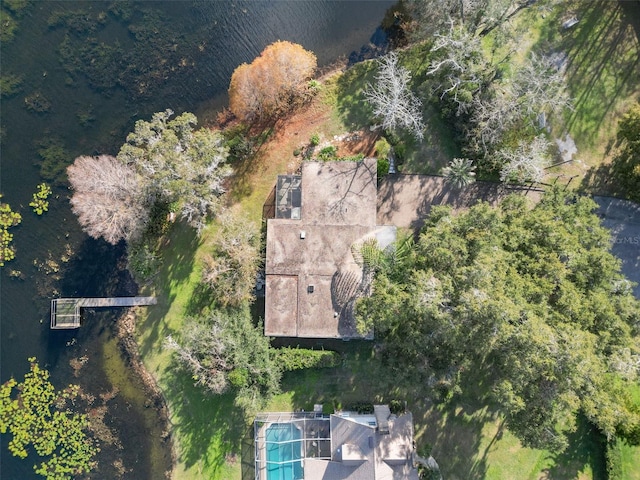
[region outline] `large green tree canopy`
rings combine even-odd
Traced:
[[[155,113],[150,122],[141,120],[136,122],[134,131],[129,134],[117,157],[123,163],[131,166],[145,179],[144,186],[150,203],[161,202],[176,203],[183,217],[192,226],[200,231],[204,226],[207,215],[217,213],[220,206],[219,198],[224,192],[224,180],[233,172],[226,163],[228,152],[221,133],[207,128],[194,129],[198,119],[192,113],[184,113],[170,120],[174,112],[168,109],[164,112]]]
[[[609,252],[610,236],[593,213],[596,204],[589,198],[570,196],[553,189],[532,209],[521,196],[507,197],[498,208],[482,203],[458,215],[443,207],[434,208],[414,246],[402,255],[390,255],[376,276],[373,295],[357,304],[362,329],[375,327],[377,336],[383,340],[387,358],[416,381],[431,385],[444,385],[454,392],[466,388],[480,395],[485,391],[504,413],[508,427],[528,446],[562,448],[566,441],[564,430],[572,428],[577,412],[582,412],[607,435],[620,435],[637,444],[640,440],[640,409],[628,393],[628,384],[638,379],[640,303],[633,297],[629,282],[621,275],[619,261]]]

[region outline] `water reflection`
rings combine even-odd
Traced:
[[[0,272],[1,300],[1,337],[0,382],[13,375],[19,378],[28,370],[27,356],[35,356],[52,371],[52,381],[59,386],[72,382],[97,399],[91,407],[97,416],[103,403],[110,408],[104,422],[119,438],[114,442],[103,441],[100,469],[92,478],[161,478],[168,461],[168,452],[153,409],[147,408],[139,386],[124,361],[112,333],[117,311],[85,312],[83,328],[71,332],[49,331],[49,300],[54,296],[135,295],[135,286],[124,269],[123,246],[112,247],[103,242],[85,238],[68,206],[69,191],[64,180],[64,167],[80,154],[115,153],[136,120],[165,109],[202,112],[200,105],[218,107],[226,102],[225,92],[233,69],[240,63],[250,61],[268,44],[278,39],[296,42],[315,52],[321,66],[366,45],[391,2],[293,1],[289,2],[209,1],[151,2],[54,1],[30,3],[21,19],[13,41],[1,43],[1,73],[21,76],[18,92],[2,99],[1,117],[2,141],[0,168],[0,188],[7,202],[22,211],[23,223],[13,231],[18,257]],[[10,457],[4,435],[0,447],[2,478],[36,479],[30,463]],[[44,173],[54,189],[49,212],[38,218],[27,206]],[[40,107],[29,110],[24,102],[27,97],[38,99]],[[21,272],[15,279],[8,276],[9,269]]]

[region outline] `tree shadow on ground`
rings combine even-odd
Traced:
[[[615,182],[612,173],[611,165],[607,164],[603,164],[597,166],[591,167],[586,173],[580,185],[580,190],[591,194],[600,195],[616,195],[618,188],[616,188]]]
[[[253,423],[245,428],[241,442],[241,480],[255,480],[255,453],[254,428]]]
[[[202,470],[210,472],[220,471],[230,459],[236,458],[241,452],[241,446],[247,427],[242,411],[234,406],[234,397],[232,393],[221,395],[208,394],[194,385],[192,377],[173,362],[162,375],[167,379],[162,383],[167,397],[175,400],[170,406],[173,415],[171,420],[180,419],[178,423],[172,423],[172,428],[180,438],[181,451],[176,452],[188,469],[197,463],[202,464]]]
[[[193,289],[192,293],[185,307],[185,314],[188,316],[195,316],[201,313],[203,310],[211,305],[213,301],[213,293],[211,287],[205,283],[199,282]]]
[[[489,421],[495,421],[497,415],[487,408],[465,399],[455,400],[450,403],[436,403],[433,399],[433,392],[424,381],[400,373],[384,364],[375,344],[363,341],[343,343],[336,346],[343,356],[342,365],[336,368],[316,369],[285,373],[283,380],[283,391],[292,392],[293,409],[310,411],[315,404],[323,404],[324,412],[331,412],[359,403],[388,403],[394,400],[406,401],[407,409],[413,414],[415,435],[418,448],[427,447],[439,463],[445,478],[483,479],[487,471],[487,452],[479,458],[483,427]]]
[[[175,223],[171,230],[162,240],[161,249],[163,253],[162,257],[163,261],[157,276],[156,289],[156,294],[158,298],[158,304],[148,309],[148,314],[140,318],[137,329],[145,334],[140,339],[140,352],[143,357],[147,356],[150,351],[158,348],[162,338],[171,333],[167,324],[163,321],[177,296],[179,287],[184,284],[191,274],[195,266],[195,255],[200,241],[195,230],[182,223]]]
[[[416,431],[421,433],[416,442],[430,448],[432,456],[438,460],[444,478],[463,478],[467,480],[479,480],[485,478],[487,471],[487,457],[491,446],[501,438],[502,427],[499,428],[483,455],[479,456],[482,440],[482,431],[486,423],[494,419],[493,414],[487,409],[477,409],[470,405],[463,403],[455,402],[437,405],[426,401],[422,408],[414,409],[414,420]]]
[[[569,446],[563,452],[551,455],[553,466],[543,471],[549,479],[563,478],[581,478],[589,467],[593,473],[593,480],[606,479],[605,438],[584,416],[579,416],[576,431],[568,435]]]
[[[363,92],[367,84],[375,81],[374,77],[377,67],[375,62],[363,62],[355,65],[341,75],[336,84],[336,102],[338,111],[344,124],[352,130],[368,127],[372,119],[372,108],[365,99]]]
[[[575,108],[567,114],[561,130],[569,131],[579,145],[592,147],[596,146],[604,134],[612,128],[615,120],[612,116],[619,107],[619,101],[638,91],[637,77],[640,73],[639,44],[632,17],[627,8],[622,7],[623,2],[612,2],[601,0],[592,2],[570,2],[563,8],[559,9],[545,23],[541,31],[540,40],[533,49],[547,54],[553,51],[565,53],[568,85]],[[574,14],[579,21],[574,27],[567,29],[562,27],[563,20]]]

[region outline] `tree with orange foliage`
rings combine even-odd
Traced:
[[[278,41],[265,48],[261,54],[250,64],[245,63],[236,68],[232,76],[229,89],[230,109],[237,117],[244,121],[262,120],[275,117],[289,109],[296,101],[300,99],[305,90],[307,80],[311,79],[317,64],[316,56],[297,44],[285,41]]]

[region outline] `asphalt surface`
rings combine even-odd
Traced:
[[[635,283],[634,292],[635,297],[640,299],[640,205],[624,200],[608,197],[594,197],[599,206],[597,213],[601,219],[603,225],[611,231],[612,253],[622,261],[622,270],[626,277]]]

